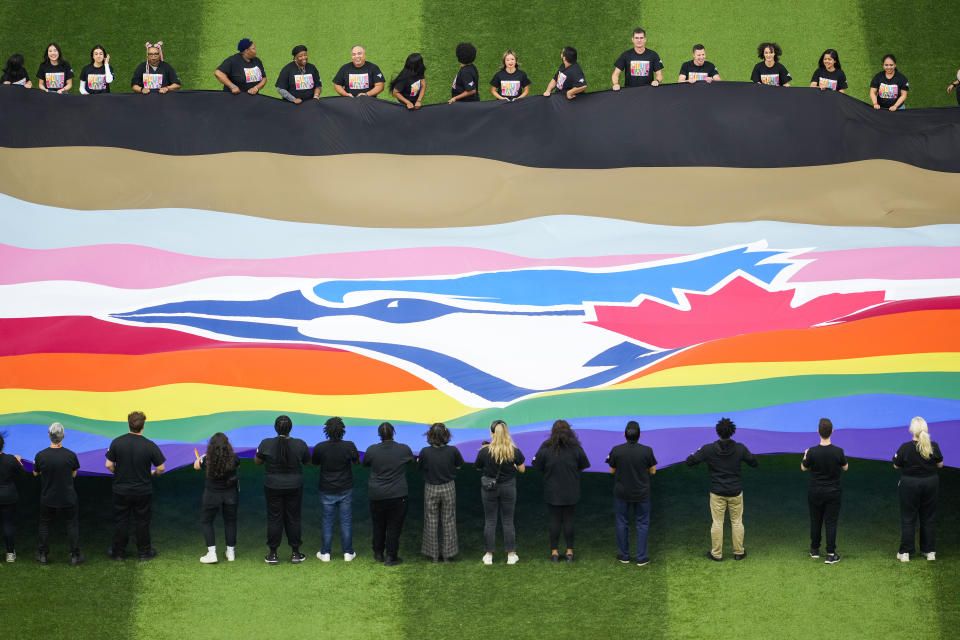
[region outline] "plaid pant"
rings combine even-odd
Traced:
[[[441,555],[446,558],[452,558],[458,554],[458,540],[456,524],[456,495],[455,482],[451,481],[441,485],[424,484],[424,528],[421,552],[428,557],[437,558]],[[440,540],[438,540],[438,526],[441,530]]]

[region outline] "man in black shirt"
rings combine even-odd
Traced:
[[[342,96],[353,98],[362,96],[375,97],[384,89],[385,79],[380,69],[376,64],[366,61],[365,50],[362,46],[357,45],[351,49],[351,62],[344,64],[338,71],[333,80],[335,92]]]
[[[803,459],[800,466],[802,471],[811,471],[808,499],[810,515],[811,533],[810,558],[818,558],[821,539],[821,529],[826,522],[826,564],[838,563],[840,558],[836,551],[836,541],[837,525],[841,501],[841,486],[840,481],[842,473],[849,468],[842,449],[831,444],[832,422],[826,418],[819,420],[818,431],[820,438],[820,444],[805,450]]]
[[[723,526],[726,511],[729,509],[735,560],[741,560],[747,555],[743,544],[744,528],[742,523],[743,501],[741,477],[741,462],[755,468],[758,464],[756,457],[742,444],[731,439],[736,430],[735,424],[727,418],[723,418],[716,424],[716,431],[720,439],[714,442],[706,444],[689,456],[686,461],[690,467],[706,461],[709,470],[711,482],[710,497],[710,505],[712,520],[711,533],[712,549],[706,553],[708,558],[718,562],[722,560]]]
[[[113,489],[115,526],[113,543],[107,554],[118,561],[124,561],[129,535],[129,520],[133,517],[140,561],[145,562],[154,558],[158,553],[151,545],[150,529],[153,487],[150,477],[162,474],[165,469],[165,457],[157,445],[143,436],[142,432],[146,417],[141,411],[135,411],[128,415],[129,432],[113,440],[106,454],[106,468],[114,474]]]
[[[678,78],[678,83],[689,83],[694,84],[698,82],[704,82],[709,83],[722,80],[714,64],[706,60],[705,47],[701,44],[696,44],[692,49],[693,59],[684,63],[681,67]]]
[[[577,62],[578,53],[574,47],[568,46],[561,51],[561,66],[555,74],[543,95],[550,96],[554,88],[571,100],[587,89],[587,83],[581,67]]]
[[[59,423],[53,423],[48,430],[51,446],[37,453],[35,457],[34,475],[41,478],[41,506],[39,522],[37,562],[42,565],[48,564],[50,523],[55,519],[61,519],[65,522],[71,557],[70,567],[81,565],[85,560],[79,549],[78,516],[78,501],[74,483],[79,464],[76,454],[72,451],[63,447],[64,427]]]
[[[371,467],[368,487],[368,491],[373,529],[373,550],[375,560],[389,566],[399,565],[404,560],[398,556],[399,539],[408,506],[408,487],[406,477],[406,466],[415,461],[411,449],[405,444],[394,442],[394,427],[388,422],[383,422],[377,430],[382,443],[371,445],[363,455],[363,465]]]
[[[322,538],[321,549],[316,555],[322,562],[329,562],[332,543],[335,514],[339,513],[342,546],[345,561],[350,563],[356,556],[352,542],[352,499],[354,483],[352,473],[352,465],[359,463],[359,454],[354,442],[343,440],[345,425],[340,417],[332,417],[325,422],[324,432],[329,440],[316,444],[312,456],[312,464],[320,468],[319,489],[322,512]]]
[[[637,531],[637,564],[642,567],[650,562],[647,556],[647,543],[651,502],[649,493],[650,485],[650,477],[656,473],[657,461],[650,447],[639,444],[640,428],[636,421],[629,421],[626,426],[624,434],[626,442],[613,448],[606,459],[614,478],[615,522],[619,561],[626,564],[630,562],[628,534],[628,515],[631,504],[634,508],[634,518]]]
[[[612,89],[617,92],[621,87],[619,80],[620,74],[626,70],[624,86],[630,87],[651,86],[659,86],[663,80],[662,72],[663,64],[658,54],[654,51],[646,48],[646,37],[645,30],[639,27],[634,30],[632,39],[634,47],[622,53],[615,63],[615,67],[612,77]]]

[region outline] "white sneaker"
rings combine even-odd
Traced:
[[[227,547],[225,553],[226,560],[229,562],[235,561],[235,549],[232,547]]]
[[[493,563],[493,555],[491,554],[485,554],[482,559],[483,564],[486,565],[492,565]]]
[[[507,560],[507,564],[510,565],[516,564],[519,560],[519,556],[515,553],[511,553],[513,554],[508,554]]]
[[[929,552],[925,554],[927,560],[930,561],[935,561],[936,559],[936,553],[934,552]]]
[[[316,555],[318,559],[322,561],[323,562],[330,562],[331,558],[330,554],[328,553],[323,553],[318,551]]]
[[[218,562],[218,558],[215,551],[208,551],[205,555],[200,558],[200,562],[204,564],[213,564]]]
[[[910,558],[909,553],[897,553],[897,559],[901,562],[909,562]]]
[[[16,553],[14,552],[9,552],[11,553],[6,553],[6,562],[9,563],[14,563],[16,560]]]
[[[351,562],[356,557],[356,553],[355,552],[353,553],[344,553],[344,561],[347,562]]]

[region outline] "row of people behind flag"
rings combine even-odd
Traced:
[[[283,414],[275,419],[276,436],[261,441],[253,461],[265,466],[264,483],[267,519],[267,564],[279,564],[278,552],[284,532],[291,550],[291,563],[303,563],[301,515],[305,465],[318,466],[322,530],[318,560],[330,563],[335,519],[339,521],[344,562],[353,561],[357,555],[353,543],[353,466],[362,460],[354,443],[344,439],[346,428],[339,416],[328,419],[323,427],[326,438],[311,450],[303,440],[291,436],[292,420]],[[394,441],[394,427],[386,421],[377,428],[381,442],[367,448],[361,464],[371,468],[367,490],[371,517],[373,559],[390,567],[402,563],[398,544],[408,508],[407,467],[416,464],[424,476],[424,519],[421,552],[433,562],[450,562],[459,555],[455,477],[464,460],[458,448],[449,444],[451,433],[443,423],[434,423],[426,434],[427,445],[415,456],[408,445]],[[166,459],[159,446],[143,436],[145,414],[135,411],[128,416],[129,432],[111,441],[104,466],[113,474],[114,537],[108,555],[119,562],[125,560],[131,518],[134,522],[139,560],[150,561],[158,554],[151,541],[152,477],[164,473]],[[618,562],[643,566],[650,562],[647,545],[651,508],[651,477],[658,472],[653,449],[640,443],[641,431],[637,421],[627,422],[623,443],[613,447],[605,461],[614,477],[614,511]],[[893,457],[894,468],[900,469],[901,540],[896,559],[906,563],[915,552],[915,529],[919,520],[921,554],[928,560],[936,559],[934,522],[943,457],[924,420],[916,416],[908,426],[912,439],[902,444]],[[580,499],[580,473],[591,465],[569,422],[558,419],[531,462],[543,475],[543,492],[549,515],[550,561],[574,563],[574,510]],[[716,424],[718,440],[703,445],[685,460],[690,467],[705,462],[710,474],[711,547],[705,556],[716,563],[723,560],[724,520],[729,512],[734,560],[741,561],[748,555],[744,545],[742,463],[757,468],[758,460],[744,444],[733,440],[737,425],[725,417]],[[482,564],[493,565],[498,519],[501,526],[507,565],[519,562],[514,521],[518,475],[526,471],[526,458],[512,440],[506,423],[496,419],[473,464],[482,477],[480,490],[484,516]],[[76,454],[63,446],[65,431],[59,422],[49,427],[50,447],[35,454],[33,474],[41,480],[38,564],[48,564],[50,524],[55,520],[65,521],[72,567],[85,562],[79,546],[78,499],[74,484],[79,464]],[[840,562],[836,544],[841,497],[841,477],[849,465],[842,449],[832,444],[833,423],[824,417],[817,426],[820,443],[805,450],[799,468],[809,472],[810,558],[819,558],[824,525],[826,564]],[[204,471],[205,482],[200,519],[207,551],[199,561],[208,565],[219,561],[212,522],[221,512],[225,531],[225,561],[236,560],[240,461],[225,433],[212,435],[203,457],[197,449],[193,468]],[[18,497],[14,479],[24,471],[20,457],[3,453],[4,440],[0,435],[0,506],[8,563],[16,560],[14,521]],[[631,557],[629,539],[630,512],[636,531],[635,555]],[[566,547],[558,546],[562,531]]]
[[[615,62],[611,82],[614,91],[626,87],[657,86],[663,82],[663,62],[655,51],[646,47],[646,32],[638,27],[632,37],[633,47],[623,52]],[[268,80],[265,67],[252,40],[244,38],[237,43],[238,52],[224,60],[213,73],[226,92],[255,94],[262,90]],[[293,60],[282,69],[274,85],[283,99],[299,104],[321,96],[322,84],[317,67],[310,62],[306,45],[297,45],[292,51]],[[388,84],[379,66],[367,60],[365,49],[360,45],[351,48],[351,61],[340,68],[333,80],[336,93],[345,97],[378,96]],[[163,60],[163,41],[146,44],[146,60],[137,65],[130,82],[135,93],[166,92],[181,88],[181,81],[175,70]],[[870,85],[870,97],[875,109],[903,109],[909,90],[909,81],[897,68],[896,56],[887,53],[882,60],[883,69],[874,76]],[[426,93],[425,65],[421,53],[412,53],[407,58],[403,68],[389,84],[390,93],[410,110],[420,108]],[[531,80],[521,68],[516,51],[508,50],[502,55],[500,68],[490,81],[490,93],[499,100],[512,101],[529,96]],[[453,81],[449,103],[479,100],[480,80],[474,62],[478,51],[471,43],[460,43],[455,50],[460,67]],[[36,75],[40,90],[66,93],[72,89],[74,72],[56,43],[50,43]],[[776,42],[763,42],[756,48],[759,61],[752,70],[751,81],[759,84],[790,87],[794,77],[780,61],[783,51]],[[561,64],[543,94],[549,96],[555,89],[571,100],[587,88],[586,78],[578,62],[578,50],[568,46],[561,52]],[[114,77],[109,55],[101,44],[91,50],[91,62],[81,70],[79,90],[83,95],[109,93]],[[847,93],[848,83],[836,49],[825,49],[810,80],[810,86]],[[692,49],[693,58],[681,66],[677,83],[713,82],[722,80],[717,67],[706,59],[705,45],[697,44]],[[22,54],[15,54],[9,58],[0,82],[33,87]],[[957,79],[946,86],[949,94],[960,83],[959,69]]]

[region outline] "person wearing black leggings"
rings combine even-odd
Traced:
[[[591,465],[576,435],[566,420],[557,420],[553,425],[550,438],[542,444],[533,460],[533,467],[543,473],[544,495],[550,518],[550,541],[552,562],[559,562],[559,537],[562,529],[567,546],[564,559],[569,563],[574,562],[574,508],[580,497],[580,472]]]
[[[894,468],[902,470],[899,490],[901,521],[901,537],[897,560],[908,563],[915,550],[915,532],[918,520],[920,535],[919,545],[920,553],[929,561],[936,560],[934,520],[939,489],[938,469],[943,467],[943,456],[937,443],[931,440],[926,421],[920,417],[914,417],[909,427],[913,440],[901,444],[893,459]]]
[[[269,551],[264,559],[267,564],[274,565],[279,563],[278,551],[284,530],[291,549],[291,563],[299,564],[307,558],[301,551],[301,514],[303,487],[302,465],[310,464],[311,456],[309,448],[303,440],[290,437],[292,422],[288,416],[282,415],[275,419],[276,437],[264,439],[258,447],[253,461],[259,465],[265,465],[264,487],[267,510],[267,543]]]
[[[3,453],[4,443],[3,434],[0,434],[0,520],[2,524],[3,535],[6,548],[6,562],[11,563],[16,561],[15,538],[15,526],[16,508],[18,500],[18,493],[15,483],[15,479],[18,475],[26,474],[19,456]]]

